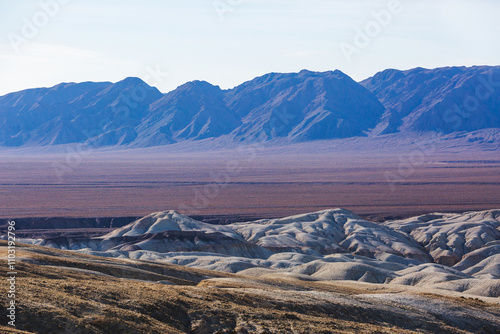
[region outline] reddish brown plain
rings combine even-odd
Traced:
[[[342,207],[373,219],[408,216],[436,211],[451,212],[500,208],[500,158],[492,158],[492,152],[435,153],[420,157],[407,153],[382,153],[378,152],[346,153],[340,150],[297,154],[291,151],[275,149],[256,153],[252,152],[222,151],[215,153],[178,153],[147,150],[126,151],[119,153],[102,153],[72,157],[65,153],[36,155],[28,154],[0,155],[0,218],[33,217],[101,217],[142,216],[153,212],[174,209],[186,214],[207,215],[241,215],[249,217],[277,217],[331,208]]]

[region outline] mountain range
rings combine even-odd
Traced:
[[[127,78],[117,83],[103,82],[63,83],[50,88],[31,89],[0,96],[0,147],[30,147],[82,143],[96,147],[115,146],[147,147],[213,138],[224,138],[236,142],[270,141],[280,139],[286,142],[295,142],[356,137],[372,137],[390,134],[423,133],[460,133],[500,127],[500,67],[478,66],[429,69],[418,68],[406,71],[388,69],[358,83],[340,71],[314,72],[304,70],[298,73],[271,73],[254,79],[227,91],[204,81],[189,82],[168,93],[164,94],[137,78]]]

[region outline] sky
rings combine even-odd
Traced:
[[[0,95],[28,88],[52,86],[62,82],[105,81],[117,82],[129,76],[139,77],[166,93],[188,81],[205,80],[224,89],[230,88],[269,72],[297,72],[303,69],[315,71],[340,70],[359,82],[386,68],[408,69],[416,67],[432,68],[447,66],[499,65],[500,46],[498,42],[500,1],[496,0],[178,0],[27,0],[17,1],[0,0]]]

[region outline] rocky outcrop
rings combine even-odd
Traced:
[[[425,247],[435,262],[449,266],[453,266],[459,262],[468,254],[500,240],[500,209],[480,212],[471,212],[463,214],[442,214],[424,215],[419,217],[402,220],[392,221],[383,223],[383,225],[404,233]]]

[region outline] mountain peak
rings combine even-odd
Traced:
[[[119,88],[129,87],[146,86],[150,87],[148,84],[141,79],[137,77],[126,77],[126,78],[122,80],[115,83],[115,87],[121,87]]]
[[[221,90],[219,86],[215,85],[203,80],[194,80],[186,83],[178,87],[177,89],[184,90],[196,89],[200,89],[204,90],[206,89],[211,90],[215,89],[217,90]]]
[[[390,113],[386,113],[385,128],[381,133],[406,132],[429,132],[450,133],[462,131],[468,132],[490,128],[500,128],[500,115],[498,111],[500,91],[495,84],[494,75],[500,75],[500,67],[476,66],[474,67],[445,67],[434,69],[417,68],[405,71],[391,70],[385,70],[368,79],[364,80],[361,84],[375,94]],[[472,99],[473,106],[467,105],[468,99]],[[479,94],[485,90],[488,94]]]

